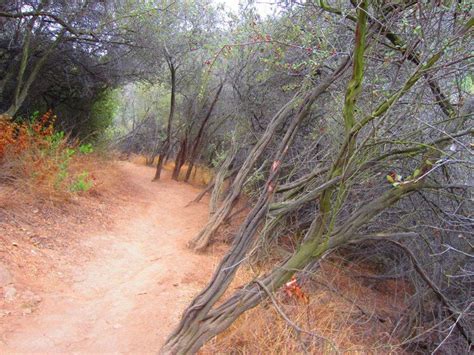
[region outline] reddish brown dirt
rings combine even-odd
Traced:
[[[197,255],[186,248],[186,243],[200,230],[207,218],[207,201],[185,207],[200,190],[187,184],[171,181],[167,172],[160,182],[151,182],[154,171],[149,168],[124,162],[117,165],[123,179],[124,198],[120,200],[121,207],[104,205],[103,212],[108,214],[112,221],[110,227],[89,231],[86,222],[80,241],[74,248],[61,250],[61,263],[54,265],[58,253],[44,251],[45,255],[51,255],[50,273],[36,272],[36,280],[31,280],[33,293],[19,292],[22,286],[17,285],[17,294],[10,303],[20,302],[26,296],[31,304],[24,313],[5,312],[1,323],[0,353],[145,353],[156,352],[179,319],[180,314],[192,298],[204,285],[209,278],[217,260],[219,252],[214,255]],[[22,279],[23,285],[28,282],[28,269],[25,265],[26,276],[14,272],[15,278]],[[69,258],[63,254],[69,251],[75,254]]]

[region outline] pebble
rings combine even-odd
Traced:
[[[17,293],[16,288],[12,285],[8,285],[4,287],[3,286],[3,291],[5,300],[8,302],[12,302],[15,298]]]
[[[3,317],[5,317],[11,314],[13,312],[6,310],[0,310],[0,318]]]
[[[9,284],[13,282],[13,278],[11,274],[7,268],[4,264],[0,262],[0,287],[4,287]]]
[[[22,300],[29,305],[34,306],[41,302],[42,300],[41,296],[37,295],[31,291],[25,291],[21,296]]]

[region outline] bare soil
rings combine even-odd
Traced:
[[[120,185],[109,189],[105,193],[100,191],[78,200],[74,211],[66,210],[58,215],[58,210],[47,206],[16,201],[18,206],[24,206],[24,218],[18,213],[11,213],[5,201],[3,207],[0,201],[0,353],[156,353],[189,302],[208,280],[222,251],[216,250],[204,255],[198,255],[187,249],[186,244],[206,222],[208,210],[206,201],[184,207],[200,192],[198,188],[171,180],[168,171],[159,182],[152,182],[153,169],[126,162],[113,164],[120,175]]]

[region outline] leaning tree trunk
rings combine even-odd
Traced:
[[[239,232],[239,239],[235,241],[232,250],[226,255],[216,271],[211,282],[203,292],[196,298],[185,312],[181,321],[176,330],[170,336],[161,350],[162,354],[188,354],[197,352],[204,343],[226,329],[243,313],[259,304],[267,295],[263,290],[275,291],[292,277],[294,273],[323,256],[326,252],[350,241],[358,228],[394,204],[403,196],[415,190],[417,186],[406,186],[401,189],[394,189],[367,205],[362,207],[345,223],[327,239],[323,232],[325,228],[320,222],[319,217],[315,218],[304,239],[305,241],[294,255],[289,258],[284,264],[276,268],[266,276],[251,282],[236,292],[225,302],[215,309],[210,309],[221,296],[230,283],[239,265],[245,256],[244,250],[248,250],[252,238]],[[215,287],[218,282],[219,287]]]
[[[238,302],[229,308],[230,313],[220,313],[216,320],[212,318],[212,308],[225,291],[233,279],[238,268],[244,259],[253,242],[258,229],[267,214],[269,204],[275,192],[282,161],[286,155],[289,147],[292,143],[303,120],[309,115],[312,104],[341,74],[347,66],[347,59],[340,67],[321,84],[310,92],[306,94],[292,120],[277,150],[266,185],[265,193],[263,193],[243,223],[234,240],[233,246],[223,259],[214,274],[213,278],[206,288],[196,297],[183,316],[181,323],[165,344],[162,352],[183,354],[197,351],[203,343],[230,325],[237,316],[245,310],[246,305]],[[286,281],[289,270],[279,277],[280,282]],[[249,302],[249,307],[254,307],[258,302],[259,297]],[[206,322],[211,319],[209,324]]]
[[[220,84],[220,85],[207,112],[205,117],[202,122],[194,142],[190,155],[188,168],[185,177],[184,182],[188,182],[198,154],[203,135],[204,134],[206,125],[210,118],[224,86],[224,82]]]
[[[171,79],[171,91],[170,108],[167,125],[167,135],[164,143],[161,149],[156,169],[155,175],[153,180],[155,181],[160,179],[161,173],[166,157],[168,156],[171,144],[171,132],[172,122],[174,117],[176,102],[176,68],[172,60],[169,56],[166,56],[169,69],[170,69]]]
[[[188,245],[197,251],[205,249],[213,235],[231,211],[240,193],[247,176],[256,162],[272,139],[276,130],[289,114],[300,95],[296,94],[286,105],[282,107],[272,119],[264,133],[252,150],[238,172],[235,178],[230,191],[220,207],[212,216],[203,229]]]
[[[212,216],[216,211],[218,206],[218,202],[219,202],[221,198],[224,181],[228,173],[230,167],[235,158],[238,148],[237,144],[234,141],[231,148],[227,154],[227,156],[219,169],[214,180],[214,186],[211,195],[210,203],[209,208],[209,215]]]
[[[190,246],[197,251],[201,251],[205,249],[213,235],[228,216],[240,194],[242,188],[246,178],[254,165],[272,139],[277,129],[287,116],[299,98],[300,94],[296,94],[272,119],[266,130],[252,150],[239,171],[231,187],[230,191],[223,202],[221,206],[212,216],[202,231],[190,242]],[[349,61],[345,60],[334,73],[328,76],[321,84],[305,95],[297,113],[294,117],[301,117],[302,120],[309,113],[309,109],[314,102],[333,82],[344,71]],[[277,165],[281,164],[281,160],[276,158],[275,162]]]
[[[213,178],[208,184],[204,190],[203,190],[190,202],[187,204],[189,205],[192,203],[199,203],[200,201],[205,195],[213,190],[215,183],[215,178]],[[238,171],[238,169],[234,168],[234,169],[227,173],[224,179],[224,181],[234,176]]]
[[[172,175],[172,179],[178,181],[181,169],[185,162],[186,155],[187,149],[187,132],[181,142],[179,150],[175,160],[175,164]]]

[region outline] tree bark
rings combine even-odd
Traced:
[[[184,137],[181,141],[180,148],[177,155],[175,160],[175,164],[172,175],[172,179],[178,181],[181,169],[185,162],[185,160],[187,152],[187,132],[186,132]]]
[[[215,183],[215,178],[209,182],[205,189],[200,192],[196,197],[195,199],[191,201],[188,205],[192,203],[198,203],[204,197],[206,193],[211,192],[214,187]],[[229,172],[228,172],[224,178],[224,180],[228,179],[237,174],[238,170],[239,169],[234,169]]]
[[[251,282],[236,292],[225,302],[220,306],[212,310],[211,308],[217,301],[228,286],[245,255],[245,251],[249,244],[249,239],[243,235],[235,243],[231,251],[226,255],[217,269],[210,284],[193,301],[186,311],[178,327],[170,336],[161,350],[162,354],[184,354],[195,353],[206,342],[229,327],[241,314],[257,305],[268,295],[261,291],[259,284],[265,285],[271,292],[275,291],[291,278],[294,273],[320,258],[327,252],[351,240],[354,235],[354,231],[397,202],[404,196],[416,190],[420,185],[412,185],[399,189],[392,189],[382,196],[356,211],[351,219],[346,222],[331,235],[326,237],[321,232],[327,228],[320,223],[320,218],[316,217],[307,232],[302,245],[284,264],[276,268],[266,276],[258,279],[259,282]],[[233,257],[237,251],[239,255],[237,259]]]
[[[172,124],[175,112],[176,100],[176,68],[171,58],[167,53],[166,58],[171,77],[171,88],[170,109],[167,124],[167,133],[165,141],[161,148],[156,169],[155,175],[153,181],[156,181],[160,179],[163,166],[164,162],[166,158],[169,153],[171,142],[171,132]]]
[[[12,117],[16,114],[25,100],[31,87],[43,66],[46,60],[52,52],[59,44],[62,40],[66,31],[63,29],[54,41],[41,57],[36,62],[23,85],[23,79],[27,64],[28,63],[29,51],[30,32],[28,32],[23,49],[19,72],[17,77],[17,81],[15,90],[13,100],[9,108],[3,113]]]
[[[231,148],[227,153],[227,157],[223,162],[216,175],[214,182],[214,186],[212,191],[211,196],[209,207],[209,215],[212,216],[216,211],[218,206],[218,202],[220,201],[222,193],[222,189],[224,181],[228,173],[230,167],[233,161],[238,150],[237,144],[234,141]]]
[[[205,117],[202,122],[196,137],[189,157],[188,166],[186,174],[184,181],[188,182],[197,157],[202,139],[205,129],[206,125],[210,118],[224,86],[224,82],[222,82],[219,87],[207,112]]]
[[[261,195],[258,201],[245,220],[235,238],[233,246],[219,265],[209,285],[194,300],[191,305],[186,311],[179,326],[168,339],[162,351],[166,353],[175,353],[182,354],[197,351],[203,343],[227,327],[245,310],[256,305],[261,300],[258,292],[256,298],[251,298],[248,304],[241,304],[241,299],[220,313],[222,306],[212,312],[211,309],[225,291],[233,279],[238,268],[252,244],[257,231],[268,210],[268,206],[276,190],[277,181],[281,167],[281,162],[284,158],[291,144],[302,121],[309,115],[312,104],[334,81],[344,70],[347,66],[347,59],[336,71],[310,92],[306,94],[291,122],[274,156],[274,162],[267,180],[265,193]],[[286,272],[278,276],[279,282],[283,282],[289,278],[294,271]],[[274,280],[270,279],[269,289],[275,290]],[[218,317],[213,320],[213,315],[217,311]],[[246,298],[249,294],[245,293],[242,297]],[[236,301],[235,296],[231,300]]]
[[[232,185],[231,190],[219,209],[212,216],[204,228],[188,245],[196,250],[204,250],[210,239],[230,212],[241,191],[243,185],[247,176],[256,162],[263,152],[273,136],[276,130],[289,114],[300,95],[298,93],[275,114],[264,133],[252,150],[247,158],[244,162],[237,174]]]
[[[293,106],[298,100],[300,94],[296,94],[290,101],[277,112],[270,123],[262,136],[252,150],[239,171],[233,183],[229,193],[219,209],[212,216],[202,231],[190,242],[190,246],[197,251],[201,251],[205,249],[213,235],[231,211],[240,193],[246,178],[253,166],[261,155],[273,137],[277,129],[290,112]],[[299,107],[298,112],[294,115],[294,119],[304,119],[309,113],[309,109],[317,98],[343,73],[347,66],[350,60],[344,60],[340,66],[319,85],[309,92],[305,94]],[[281,165],[281,160],[275,157],[275,163]],[[293,132],[289,129],[286,134]]]

